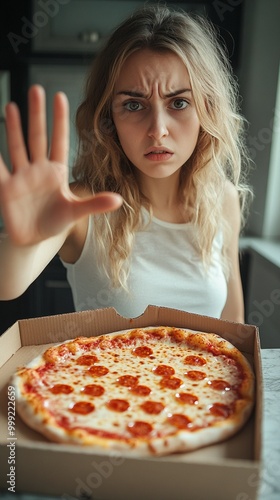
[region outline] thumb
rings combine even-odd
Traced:
[[[77,218],[85,216],[89,214],[94,214],[105,213],[117,210],[121,206],[123,202],[123,198],[119,194],[115,193],[107,192],[103,192],[95,195],[89,198],[83,198],[76,201],[75,208],[75,214]]]

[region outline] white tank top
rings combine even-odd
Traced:
[[[93,230],[94,217],[90,217],[86,240],[81,255],[75,264],[63,263],[67,271],[67,278],[72,290],[74,303],[76,311],[109,307],[114,307],[121,316],[132,318],[142,314],[148,305],[165,306],[203,315],[215,317],[220,317],[226,301],[227,293],[227,285],[221,264],[222,233],[218,234],[213,243],[211,266],[206,270],[193,242],[195,227],[190,223],[183,224],[169,223],[153,218],[149,226],[136,234],[131,262],[128,282],[130,293],[120,288],[112,288],[108,279],[105,274],[98,266],[95,257],[95,248]]]

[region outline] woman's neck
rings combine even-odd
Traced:
[[[187,222],[186,214],[179,196],[179,172],[175,175],[162,179],[139,176],[138,181],[142,192],[149,201],[152,207],[153,215],[157,218],[166,222],[181,223]]]

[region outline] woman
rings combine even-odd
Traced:
[[[54,102],[54,123],[50,154],[48,159],[43,89],[35,85],[29,92],[29,159],[24,145],[16,106],[11,103],[7,109],[8,142],[13,168],[12,175],[0,162],[0,185],[1,205],[7,237],[3,237],[0,252],[3,277],[0,287],[0,298],[13,298],[23,292],[58,251],[66,268],[77,310],[113,305],[122,315],[132,317],[141,313],[149,303],[168,306],[236,321],[244,321],[242,290],[238,263],[238,240],[249,190],[244,181],[244,170],[247,163],[243,141],[243,120],[238,111],[236,86],[224,55],[209,24],[163,7],[145,7],[123,22],[113,34],[97,58],[88,77],[84,100],[77,112],[77,127],[80,143],[76,164],[73,171],[75,181],[69,188],[67,182],[68,116],[66,97],[58,92]]]

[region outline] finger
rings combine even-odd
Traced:
[[[50,159],[59,163],[66,164],[68,163],[69,143],[69,107],[68,100],[65,94],[60,92],[55,95],[54,99],[53,114],[54,118],[53,123],[53,130],[51,142]]]
[[[104,192],[98,194],[93,197],[85,199],[79,199],[75,207],[75,216],[77,219],[81,217],[85,216],[89,214],[95,214],[111,212],[116,210],[123,204],[123,199],[120,195],[115,193]]]
[[[19,168],[24,167],[28,165],[28,157],[25,144],[22,130],[20,114],[17,105],[14,103],[9,103],[6,107],[6,120],[7,140],[11,163],[13,171],[17,171]]]
[[[45,93],[43,88],[39,85],[35,85],[30,88],[29,93],[28,105],[29,111],[28,134],[28,143],[31,160],[37,162],[46,158],[47,152],[47,135],[46,124]]]
[[[1,153],[0,156],[0,183],[4,183],[5,181],[9,179],[10,175],[6,166],[2,158]]]

